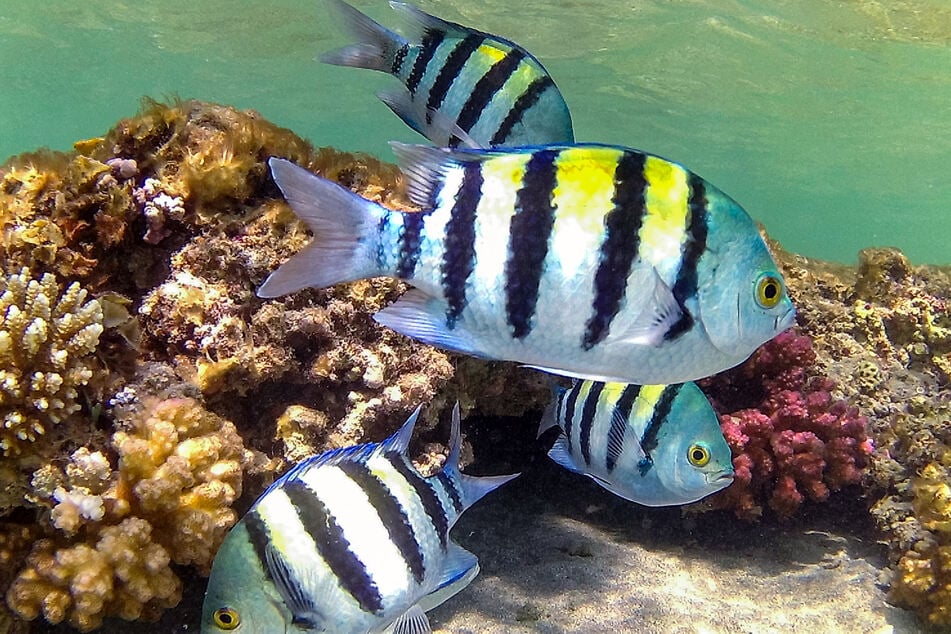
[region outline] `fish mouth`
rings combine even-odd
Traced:
[[[709,484],[713,485],[724,486],[731,484],[734,478],[734,475],[732,471],[721,471],[707,478]]]
[[[777,318],[776,323],[776,328],[777,332],[782,332],[792,327],[795,323],[795,319],[796,313],[795,306],[790,303],[790,305],[783,315]]]

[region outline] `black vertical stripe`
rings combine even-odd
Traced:
[[[563,429],[567,438],[567,444],[569,452],[571,451],[571,444],[573,421],[575,413],[576,403],[584,382],[580,381],[574,381],[566,396],[565,401]]]
[[[422,551],[413,527],[404,509],[381,480],[373,475],[364,463],[341,461],[338,467],[365,492],[371,505],[375,509],[388,533],[391,541],[396,545],[417,583],[422,583],[425,571]]]
[[[410,74],[406,82],[406,85],[412,95],[415,95],[416,91],[428,65],[432,59],[437,49],[442,42],[445,36],[445,32],[437,30],[427,30],[420,44],[419,49]]]
[[[521,121],[527,111],[536,104],[547,89],[554,87],[554,81],[546,74],[534,80],[522,94],[518,97],[513,106],[504,119],[490,141],[490,145],[503,145],[515,126]]]
[[[451,330],[466,307],[466,283],[475,267],[475,226],[476,212],[482,193],[483,179],[480,164],[476,162],[464,163],[463,172],[463,181],[456,195],[450,218],[445,228],[444,249],[442,267],[442,282],[443,293],[448,305],[446,316],[447,327]]]
[[[584,402],[581,420],[579,424],[580,442],[580,447],[581,453],[586,465],[591,466],[590,447],[591,436],[594,418],[596,414],[600,395],[604,388],[605,384],[599,381],[593,382]]]
[[[641,389],[641,385],[627,384],[615,405],[615,411],[613,415],[608,435],[606,465],[608,472],[612,472],[618,461],[626,432],[629,426],[628,421],[634,404]]]
[[[664,338],[668,340],[675,339],[693,326],[694,320],[685,307],[685,301],[696,294],[698,286],[697,269],[706,246],[708,227],[707,201],[704,180],[693,174],[689,174],[689,182],[690,195],[688,199],[689,221],[686,233],[686,239],[682,248],[681,263],[672,292],[682,310],[682,317],[669,328]]]
[[[454,47],[437,75],[429,92],[427,103],[427,123],[432,123],[429,111],[435,111],[440,108],[450,88],[459,75],[468,60],[484,41],[484,36],[476,34],[469,34]]]
[[[386,235],[392,215],[398,212],[386,212],[381,215],[377,228],[377,233],[379,237],[376,256],[378,270],[383,271],[387,270],[386,264],[388,255],[387,250],[387,244]]]
[[[432,522],[442,547],[446,548],[449,523],[444,509],[438,497],[430,484],[411,467],[400,453],[393,451],[385,453],[386,459],[391,463],[396,471],[409,483],[420,499],[427,514]]]
[[[396,275],[399,279],[409,280],[413,277],[419,259],[422,240],[422,233],[428,212],[411,212],[402,214],[403,224],[398,237],[398,257]]]
[[[401,69],[409,50],[409,44],[403,44],[396,52],[391,67],[391,74],[398,75]]]
[[[504,85],[517,68],[526,55],[520,50],[513,47],[503,58],[499,60],[479,79],[460,112],[456,122],[462,130],[469,132],[478,120],[494,96]],[[454,137],[452,140],[458,142]]]
[[[613,208],[604,218],[605,235],[600,247],[599,263],[594,278],[594,298],[592,304],[592,313],[587,322],[582,341],[583,349],[588,350],[601,341],[608,335],[611,322],[619,311],[626,289],[628,276],[639,249],[639,233],[646,210],[644,196],[647,185],[643,172],[645,157],[640,153],[624,152],[615,167],[614,181]]]
[[[559,150],[545,149],[533,153],[527,164],[522,180],[522,186],[516,194],[515,213],[510,222],[509,233],[508,256],[504,267],[507,321],[513,330],[513,336],[518,339],[524,338],[531,332],[532,326],[531,320],[536,311],[540,281],[543,274],[543,264],[549,248],[549,240],[554,222],[555,208],[552,203],[553,193],[557,180],[556,160]]]
[[[654,408],[650,421],[645,429],[640,442],[645,454],[638,466],[640,475],[644,477],[653,465],[651,453],[657,446],[658,442],[657,438],[661,428],[667,421],[674,400],[681,389],[683,384],[673,384],[665,387]]]
[[[436,475],[436,479],[439,481],[450,498],[457,515],[462,513],[465,509],[465,507],[460,494],[454,483],[447,473],[443,470]]]
[[[267,560],[266,552],[268,544],[270,540],[266,525],[256,509],[252,509],[246,515],[243,520],[249,536],[249,540],[265,574],[267,579],[273,580]]]
[[[375,582],[368,573],[365,566],[349,548],[350,543],[346,535],[322,500],[302,481],[292,479],[287,481],[282,489],[296,510],[301,522],[314,541],[318,552],[340,583],[344,590],[356,600],[364,612],[379,613],[383,608],[382,596]]]

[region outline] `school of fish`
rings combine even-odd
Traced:
[[[750,216],[725,193],[676,162],[632,148],[575,142],[568,106],[541,62],[514,42],[434,17],[405,2],[388,3],[409,22],[409,37],[391,31],[341,0],[326,0],[356,42],[321,56],[325,63],[384,71],[403,85],[377,95],[396,115],[436,146],[391,144],[418,212],[394,212],[277,156],[268,160],[273,178],[293,209],[315,234],[311,243],[272,273],[257,291],[263,299],[382,275],[407,282],[413,288],[373,317],[384,326],[428,344],[484,359],[512,361],[572,380],[569,388],[555,387],[538,434],[558,429],[549,457],[624,499],[649,506],[684,505],[729,486],[734,476],[731,455],[712,405],[693,382],[745,361],[756,348],[793,325],[796,315],[782,276]],[[462,590],[478,573],[477,558],[449,540],[449,531],[464,509],[516,475],[475,478],[459,472],[461,433],[458,406],[453,410],[449,457],[440,473],[424,478],[406,453],[419,409],[388,440],[326,452],[300,462],[266,490],[226,538],[215,559],[204,602],[201,632],[302,632],[426,634],[432,631],[425,613]]]

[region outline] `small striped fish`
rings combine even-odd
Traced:
[[[548,454],[555,462],[571,471],[589,476],[606,489],[625,499],[649,506],[681,505],[696,501],[729,485],[733,478],[732,453],[722,434],[717,415],[701,390],[694,383],[642,386],[629,384],[577,381],[568,389],[559,389],[540,426],[539,435],[555,425],[562,431]]]
[[[431,632],[425,613],[464,588],[478,573],[477,557],[449,540],[448,533],[465,508],[515,476],[473,477],[460,473],[458,464],[461,441],[458,406],[453,410],[451,450],[442,472],[424,479],[406,455],[419,408],[398,432],[382,443],[353,446],[311,458],[297,465],[269,488],[228,535],[215,558],[204,601],[201,631],[206,634],[237,630],[254,634],[281,632],[359,634],[381,631],[420,634]]]
[[[326,63],[373,69],[389,73],[400,79],[405,88],[383,92],[378,95],[405,123],[438,145],[454,147],[460,144],[472,147],[507,146],[573,142],[572,125],[567,105],[548,73],[537,59],[513,42],[434,17],[407,3],[390,2],[391,6],[407,18],[416,34],[409,40],[391,31],[342,1],[330,0],[343,17],[347,29],[358,43],[324,54],[321,59]]]
[[[392,212],[282,159],[270,159],[272,174],[294,211],[314,230],[315,240],[271,275],[257,291],[260,297],[274,297],[311,286],[320,287],[376,276],[396,277],[416,287],[374,317],[379,323],[423,342],[478,357],[514,361],[558,374],[587,379],[641,384],[680,383],[714,374],[743,362],[757,347],[793,324],[795,312],[782,278],[753,221],[731,198],[679,165],[639,151],[600,145],[550,146],[488,150],[443,149],[393,143],[413,201],[424,209],[418,213]]]

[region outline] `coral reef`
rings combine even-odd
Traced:
[[[60,401],[70,413],[62,434],[50,434],[52,419],[40,417],[25,401],[3,401],[11,416],[33,416],[46,431],[13,461],[0,459],[1,512],[30,534],[3,585],[9,607],[22,618],[43,618],[89,630],[110,615],[148,619],[177,602],[178,564],[205,574],[217,547],[239,512],[289,463],[325,449],[385,437],[420,403],[428,403],[419,427],[424,434],[456,399],[467,412],[481,405],[517,413],[541,409],[549,394],[543,381],[530,371],[505,364],[473,363],[414,342],[378,326],[370,316],[405,290],[399,282],[371,280],[264,302],[253,294],[265,276],[310,239],[268,176],[267,157],[284,156],[386,205],[407,207],[395,167],[369,157],[318,149],[253,112],[191,101],[163,104],[147,101],[139,115],[121,122],[104,136],[77,143],[71,153],[39,152],[16,157],[0,168],[0,263],[9,276],[27,266],[37,279],[62,279],[69,289],[60,301],[70,328],[86,319],[96,305],[99,337],[69,351],[69,367],[89,366],[89,384]],[[112,553],[133,542],[138,555],[121,566]],[[136,577],[142,569],[153,571],[155,586],[142,585]],[[104,593],[98,603],[89,596],[91,586]],[[500,404],[503,389],[514,398]]]
[[[914,609],[925,621],[942,626],[950,625],[951,598],[947,556],[951,535],[940,521],[941,482],[947,483],[947,468],[951,446],[951,313],[951,268],[914,266],[896,249],[870,249],[861,251],[857,268],[818,262],[778,251],[799,312],[800,329],[814,341],[817,370],[836,382],[834,397],[843,398],[869,415],[870,433],[876,448],[871,460],[866,494],[872,502],[871,513],[890,544],[893,564],[891,600]]]
[[[867,419],[843,400],[833,400],[834,382],[814,373],[815,356],[810,339],[791,330],[781,334],[755,352],[750,360],[738,367],[701,382],[721,418],[721,427],[734,455],[735,479],[731,487],[711,497],[707,504],[713,508],[731,508],[739,518],[751,519],[761,517],[765,503],[782,518],[790,517],[806,499],[825,502],[831,492],[861,481],[874,447],[867,435]]]

